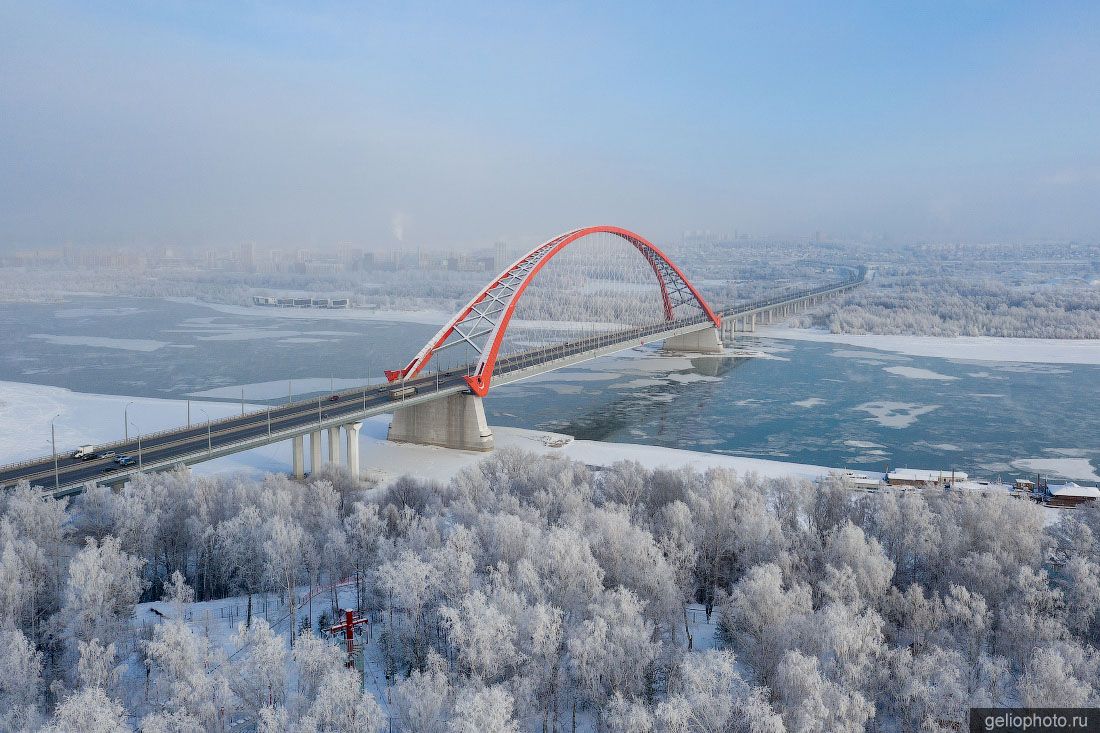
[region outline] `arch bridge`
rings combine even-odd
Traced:
[[[468,450],[490,450],[494,443],[481,400],[491,388],[641,345],[663,342],[666,350],[693,353],[721,353],[723,336],[730,338],[736,330],[753,331],[758,319],[770,322],[864,283],[866,269],[853,267],[846,278],[814,288],[793,291],[716,310],[710,306],[680,268],[652,243],[632,231],[608,225],[572,230],[544,242],[514,262],[477,293],[404,367],[385,371],[388,384],[370,385],[217,420],[96,446],[96,452],[136,455],[137,463],[104,473],[111,459],[78,460],[67,452],[0,467],[0,488],[27,480],[58,495],[76,493],[95,483],[121,483],[138,471],[163,470],[196,463],[288,439],[293,443],[293,473],[299,477],[305,476],[305,436],[309,436],[310,471],[341,460],[341,428],[344,433],[348,469],[359,474],[359,431],[363,419],[381,413],[394,412],[389,434],[391,440],[437,445]],[[523,330],[524,316],[516,317],[529,300],[553,309],[559,296],[578,296],[569,285],[578,281],[548,274],[551,263],[568,259],[568,252],[579,252],[583,261],[587,246],[599,237],[622,246],[615,256],[640,271],[636,282],[616,282],[608,300],[614,304],[620,293],[644,293],[600,327],[584,326],[564,338],[509,339],[510,332]],[[549,282],[549,293],[533,296],[531,286],[541,277]],[[445,365],[447,354],[470,354],[471,358],[453,360]],[[328,459],[322,457],[322,433],[327,431]],[[584,292],[581,300],[600,300]]]

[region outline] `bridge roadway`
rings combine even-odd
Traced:
[[[52,455],[0,467],[0,490],[26,480],[59,496],[80,492],[88,482],[117,483],[140,471],[162,470],[181,464],[192,464],[330,428],[343,426],[380,414],[469,390],[465,380],[468,367],[430,374],[400,383],[369,386],[272,407],[236,416],[95,446],[97,453],[109,450],[134,457],[140,464],[125,467],[116,465],[112,459],[73,459],[70,449],[56,458]],[[705,314],[679,320],[590,336],[577,341],[532,350],[498,359],[493,384],[502,385],[593,358],[712,327]],[[863,282],[863,270],[858,275],[838,283],[729,307],[718,312],[725,320],[847,290]],[[402,387],[416,387],[416,393],[396,400],[393,392]]]

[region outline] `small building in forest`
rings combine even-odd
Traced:
[[[965,481],[969,478],[966,473],[958,471],[950,471],[901,468],[892,470],[886,474],[886,482],[892,486],[900,486],[923,487],[930,486],[938,488],[946,488],[954,482]]]
[[[1054,484],[1046,483],[1044,491],[1044,502],[1049,506],[1063,508],[1073,508],[1083,503],[1094,501],[1100,497],[1100,489],[1094,486],[1082,486],[1071,481],[1063,484]]]

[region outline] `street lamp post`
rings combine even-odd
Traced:
[[[140,427],[135,424],[133,425],[138,432],[137,440],[138,456],[138,462],[139,470],[141,470],[143,466],[142,455],[141,432]]]
[[[211,427],[210,417],[205,409],[199,408],[200,412],[202,412],[206,418],[207,429],[208,445],[208,453],[212,452]]]
[[[54,421],[61,415],[59,414],[54,416],[50,421],[51,427],[51,441],[54,461],[55,489],[59,489],[59,461],[56,446],[56,442]]]
[[[128,441],[128,429],[129,425],[128,416],[128,407],[135,403],[129,401],[124,408],[124,432],[125,440]]]

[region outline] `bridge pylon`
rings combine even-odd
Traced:
[[[387,436],[389,441],[439,446],[453,449],[484,452],[493,450],[494,444],[493,433],[487,422],[481,396],[459,392],[440,399],[431,400],[401,408],[395,411]]]
[[[678,335],[666,339],[662,350],[678,352],[712,354],[723,353],[723,346],[717,328],[710,327],[700,330]]]

